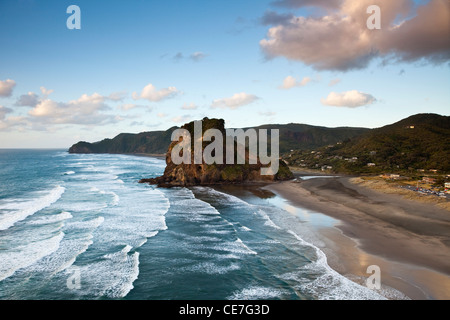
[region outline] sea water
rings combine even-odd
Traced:
[[[309,241],[301,219],[273,201],[254,201],[207,187],[161,189],[145,184],[138,184],[139,179],[162,175],[166,162],[158,158],[103,154],[70,154],[63,150],[0,150],[0,299],[266,299],[382,299],[381,295],[347,279],[329,267],[324,253]]]

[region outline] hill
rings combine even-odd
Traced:
[[[324,168],[334,172],[355,173],[402,172],[409,172],[427,170],[436,170],[440,172],[450,172],[450,117],[433,114],[417,114],[390,125],[371,130],[359,136],[346,140],[341,144],[313,150],[299,150],[288,155],[287,159],[291,165],[296,165],[311,168]]]
[[[142,132],[138,134],[122,133],[112,139],[105,139],[101,141],[93,143],[90,143],[82,141],[75,144],[69,149],[69,153],[108,153],[129,154],[136,153],[159,154],[164,154],[171,142],[171,133],[178,127],[173,127],[165,131]]]
[[[278,124],[270,124],[261,126],[253,129],[280,129],[280,153],[287,152],[294,149],[306,149],[317,148],[356,137],[370,130],[363,128],[351,128],[347,127],[337,128],[330,128],[300,124],[291,123],[286,125]],[[173,127],[165,131],[142,132],[138,134],[122,133],[112,139],[105,139],[101,141],[93,143],[82,141],[72,146],[69,150],[70,153],[137,153],[164,154],[171,143],[171,133],[178,127]]]
[[[172,158],[181,152],[179,150],[173,154],[173,150],[177,147],[180,141],[173,141],[168,148],[166,155],[166,167],[163,176],[155,178],[145,179],[140,180],[140,183],[146,183],[155,184],[161,187],[188,186],[203,185],[232,184],[238,184],[248,182],[259,182],[276,181],[292,179],[293,175],[287,165],[277,157],[270,160],[276,162],[276,173],[264,174],[262,169],[269,166],[261,164],[259,156],[252,154],[257,157],[254,163],[249,161],[251,156],[247,147],[245,155],[241,154],[245,159],[245,163],[239,164],[234,161],[231,163],[227,162],[227,156],[228,148],[225,143],[214,147],[214,151],[208,151],[215,154],[218,158],[212,163],[208,163],[202,155],[200,163],[195,161],[195,154],[199,152],[203,155],[210,146],[210,142],[206,141],[201,142],[198,150],[196,150],[195,141],[195,122],[185,123],[181,128],[189,133],[190,144],[188,149],[182,151],[184,160],[181,164]],[[222,119],[212,119],[204,118],[201,122],[201,129],[200,136],[202,137],[208,129],[214,129],[221,134],[223,140],[226,138],[225,121]],[[238,142],[234,140],[234,148],[233,155],[236,155],[238,147]],[[184,155],[186,151],[191,153]]]
[[[371,130],[366,128],[344,127],[330,128],[326,127],[301,124],[291,123],[289,124],[270,124],[257,127],[255,129],[280,129],[280,152],[282,153],[297,149],[314,149],[333,144],[357,137]]]

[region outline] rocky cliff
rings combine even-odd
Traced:
[[[263,182],[292,179],[293,175],[286,164],[281,160],[279,160],[279,169],[277,173],[273,175],[262,175],[260,169],[264,167],[258,159],[257,164],[249,164],[247,152],[245,164],[225,164],[225,145],[224,148],[224,155],[223,164],[208,164],[204,161],[200,164],[194,164],[194,139],[192,139],[191,158],[191,164],[175,164],[172,160],[172,150],[180,141],[173,141],[170,145],[166,154],[166,168],[163,176],[149,179],[143,179],[139,182],[144,183],[156,184],[161,187],[188,186],[203,185],[228,184],[234,184],[253,181],[254,182],[258,181]],[[204,118],[202,121],[202,136],[209,129],[218,129],[226,138],[226,133],[223,119],[212,119]],[[180,128],[185,129],[194,137],[194,122],[190,122]],[[203,141],[202,146],[202,155],[205,148],[210,142]]]

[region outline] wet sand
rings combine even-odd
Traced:
[[[322,244],[321,248],[327,256],[329,265],[337,271],[355,281],[363,284],[368,276],[367,267],[371,265],[377,265],[381,268],[382,285],[396,289],[412,299],[450,299],[450,213],[436,206],[405,199],[395,195],[381,193],[352,183],[348,177],[325,178],[325,177],[296,182],[290,181],[271,184],[263,187],[285,199],[293,206],[310,210],[318,215],[323,214],[335,218],[337,222],[333,227],[314,227],[319,235]]]

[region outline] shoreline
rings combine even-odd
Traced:
[[[326,255],[330,267],[349,279],[364,286],[366,280],[371,274],[367,274],[367,267],[371,265],[380,266],[382,289],[387,298],[399,299],[399,296],[390,296],[390,287],[411,299],[450,299],[450,216],[447,211],[432,204],[404,198],[399,194],[385,193],[366,187],[360,183],[355,183],[356,176],[344,175],[336,175],[324,172],[315,172],[292,170],[297,180],[274,182],[248,183],[241,185],[261,199],[270,198],[275,194],[295,207],[310,210],[313,214],[331,217],[337,221],[334,226],[308,226],[315,232],[318,242],[313,244],[319,247]],[[306,178],[314,175],[315,179],[299,180],[302,176]]]
[[[293,181],[265,182],[228,185],[232,188],[240,185],[261,199],[270,198],[275,194],[297,208],[311,210],[313,214],[331,217],[337,221],[336,225],[323,227],[309,226],[315,233],[320,244],[312,242],[323,251],[331,268],[351,280],[364,286],[366,280],[371,274],[366,273],[369,265],[378,265],[381,270],[382,295],[390,299],[400,299],[407,298],[419,300],[430,299],[450,299],[450,215],[444,216],[441,209],[428,204],[402,198],[400,194],[384,193],[366,187],[360,183],[355,183],[356,176],[344,175],[336,175],[324,172],[310,172],[292,170],[296,178],[313,176],[316,178],[297,182]],[[129,154],[130,155],[152,157],[164,160],[166,155],[142,154]],[[392,290],[401,293],[392,295]],[[440,211],[437,215],[433,210]]]
[[[332,227],[312,227],[319,237],[320,242],[325,243],[319,248],[326,254],[330,267],[350,279],[364,285],[365,278],[371,276],[366,272],[369,265],[379,265],[382,275],[381,284],[395,289],[412,299],[450,299],[450,217],[445,210],[390,194],[377,192],[352,183],[352,176],[331,178],[317,178],[298,182],[292,181],[279,182],[267,185],[263,189],[274,193],[295,207],[310,210],[313,214],[329,216],[339,221]]]

